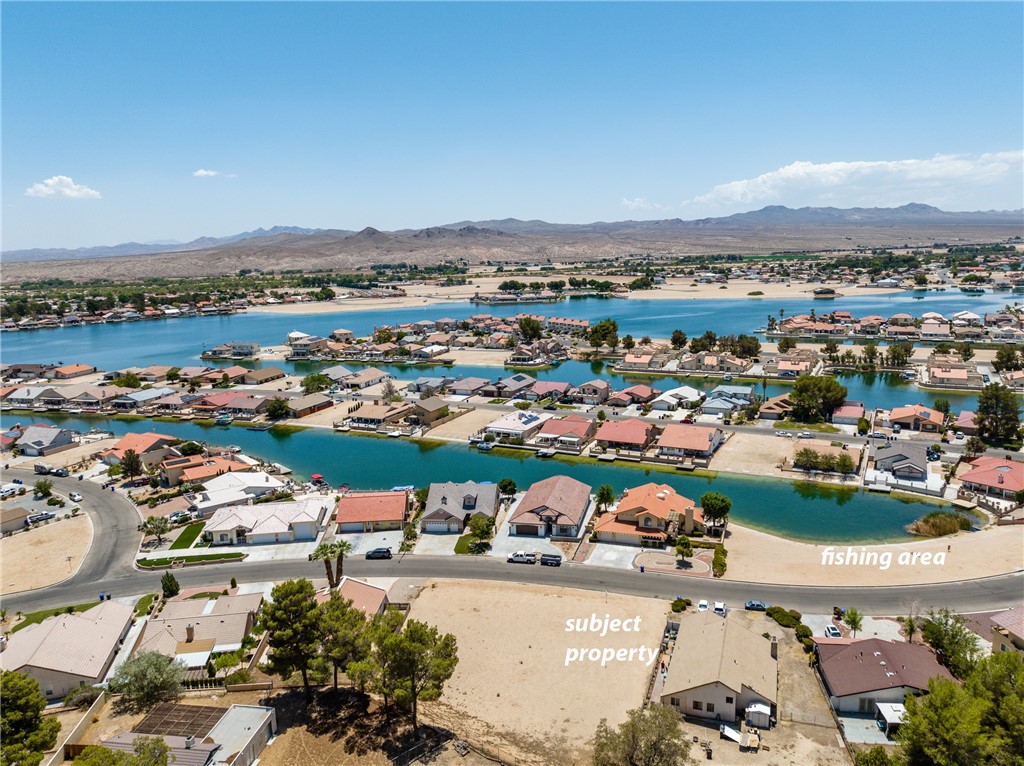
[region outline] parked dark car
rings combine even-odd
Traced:
[[[58,468],[51,471],[51,475],[57,477],[64,478],[69,476],[69,471],[65,468]]]
[[[390,548],[376,548],[366,552],[365,557],[367,559],[392,559],[392,553]]]
[[[772,606],[766,603],[759,600],[751,600],[745,603],[745,610],[758,611],[765,611]]]

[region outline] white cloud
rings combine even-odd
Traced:
[[[101,193],[84,185],[76,184],[70,177],[59,175],[31,185],[25,192],[25,196],[40,198],[93,199],[101,199]]]
[[[734,181],[716,186],[710,191],[682,203],[683,208],[698,208],[711,212],[746,210],[768,204],[858,206],[889,206],[915,202],[943,205],[962,205],[971,199],[988,200],[996,187],[1018,197],[1024,161],[1024,150],[975,155],[937,155],[929,159],[914,159],[883,161],[842,161],[823,163],[799,161],[753,178]],[[1020,201],[1012,198],[1003,206],[1020,207]],[[978,206],[998,206],[999,202],[983,203]]]
[[[633,199],[623,198],[620,205],[628,210],[632,211],[639,210],[669,210],[670,206],[649,202],[645,197],[637,197]]]
[[[193,177],[213,177],[222,175],[220,171],[213,170],[200,168],[193,173]]]

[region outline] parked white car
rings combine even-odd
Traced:
[[[724,602],[716,601],[714,604],[713,610],[714,614],[725,617],[727,613],[727,608]]]
[[[83,500],[83,496],[79,493],[73,492],[69,494],[70,501],[75,502],[80,502]]]
[[[709,602],[705,599],[701,599],[697,605],[697,612],[703,612],[708,611],[709,607]]]

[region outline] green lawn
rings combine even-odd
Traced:
[[[137,618],[145,616],[149,613],[149,610],[157,594],[149,594],[142,597],[137,604],[135,614]]]
[[[224,595],[224,591],[209,591],[195,594],[188,597],[189,600],[196,599],[203,599],[205,600],[216,599],[222,595]]]
[[[190,548],[195,541],[200,535],[205,526],[205,522],[201,521],[190,524],[183,530],[175,541],[170,546],[170,550],[177,550]]]
[[[454,549],[456,554],[473,555],[478,555],[486,551],[489,545],[482,547],[478,550],[474,550],[472,546],[476,538],[470,533],[466,533],[458,539]]]
[[[52,610],[54,609],[50,609],[27,613],[23,615],[24,619],[11,629],[11,633],[16,632],[29,625],[41,622],[45,619],[55,615],[66,613],[67,608]],[[87,610],[100,603],[99,601],[85,603],[72,606],[73,612],[82,612]]]
[[[140,567],[147,568],[163,566],[167,566],[175,561],[182,560],[187,562],[196,561],[222,561],[241,560],[245,554],[237,553],[211,554],[207,554],[195,556],[181,557],[174,557],[155,559],[141,559],[136,562]]]

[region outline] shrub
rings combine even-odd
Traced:
[[[64,702],[65,706],[79,709],[88,707],[103,694],[102,690],[91,686],[83,686],[72,690],[65,695]]]
[[[673,612],[678,613],[685,611],[692,604],[692,600],[687,598],[677,598],[673,600],[671,607]]]
[[[798,610],[792,609],[787,612],[798,624],[802,619],[802,615]]]
[[[251,683],[253,679],[252,673],[246,668],[241,668],[224,677],[224,683],[230,685]]]
[[[727,564],[726,562],[727,552],[723,544],[716,545],[712,563],[713,576],[719,578],[723,576],[726,570]]]
[[[800,622],[800,617],[793,617],[793,614],[778,606],[771,606],[766,611],[766,615],[777,622],[781,626],[785,628],[795,628]]]
[[[807,626],[801,623],[795,627],[795,634],[796,638],[802,641],[803,639],[810,638],[813,634],[812,630]]]

